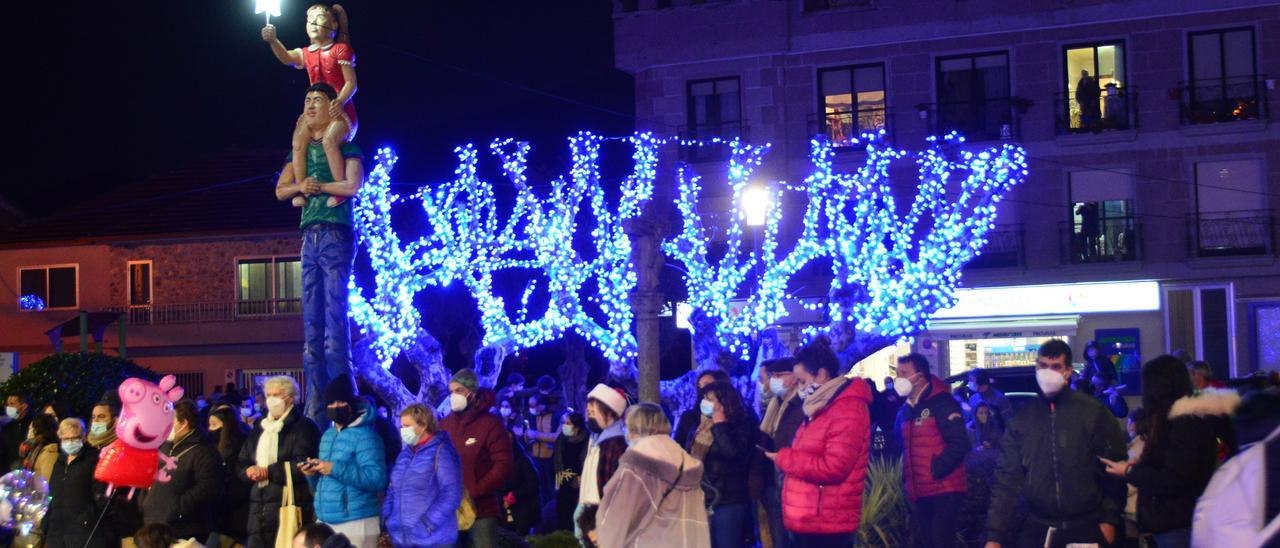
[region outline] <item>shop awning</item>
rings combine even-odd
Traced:
[[[942,319],[932,321],[926,332],[935,339],[946,340],[1041,337],[1075,336],[1080,319],[1080,315],[1050,315],[1046,316],[1020,316],[986,319]]]

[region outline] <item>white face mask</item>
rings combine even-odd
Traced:
[[[266,398],[266,406],[272,417],[277,418],[283,415],[286,408],[286,404],[283,398],[272,396]]]
[[[507,407],[500,407],[499,410],[499,414],[504,418],[508,418],[512,413],[512,409]]]
[[[562,431],[565,436],[570,437],[575,436],[575,430],[573,426],[569,424],[563,424],[562,427]]]
[[[450,406],[453,412],[459,412],[467,409],[468,402],[466,396],[452,392],[450,395]]]
[[[898,377],[894,379],[893,386],[895,392],[901,397],[907,397],[912,392],[913,388],[911,381],[907,378]]]
[[[90,431],[92,435],[100,436],[105,434],[108,428],[106,423],[95,422],[91,424]]]
[[[773,394],[779,396],[784,395],[786,391],[784,379],[780,378],[771,378],[769,383],[769,387]]]
[[[703,398],[700,403],[700,412],[705,416],[709,417],[713,415],[715,407],[715,403]]]
[[[1059,393],[1065,387],[1067,380],[1063,375],[1048,368],[1036,369],[1036,381],[1044,395],[1048,397],[1052,397]]]
[[[804,400],[811,396],[817,389],[821,387],[821,384],[814,382],[801,389],[797,394],[800,399]]]
[[[418,436],[413,426],[400,427],[400,435],[402,440],[405,445],[412,446],[418,442]]]

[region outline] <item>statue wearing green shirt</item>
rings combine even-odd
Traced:
[[[330,104],[338,95],[332,86],[322,83],[311,86],[306,93],[303,117],[311,133],[311,141],[306,151],[305,180],[297,181],[289,159],[281,172],[276,188],[276,198],[284,202],[298,196],[305,196],[300,225],[303,239],[301,257],[304,334],[303,362],[307,385],[306,415],[324,425],[323,392],[330,380],[338,375],[351,375],[350,330],[348,315],[348,284],[351,273],[355,242],[352,221],[352,201],[348,199],[331,208],[327,203],[330,196],[353,198],[363,182],[362,152],[354,144],[344,143],[341,148],[345,173],[334,175],[328,165],[322,139],[331,119]]]

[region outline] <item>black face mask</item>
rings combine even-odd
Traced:
[[[345,426],[351,422],[352,418],[352,409],[348,406],[343,406],[341,407],[330,407],[326,408],[327,417],[334,423],[340,426]]]
[[[603,428],[596,419],[592,418],[587,420],[587,428],[592,432],[598,434],[602,432]]]

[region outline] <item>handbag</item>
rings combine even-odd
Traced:
[[[476,512],[474,503],[464,485],[461,502],[457,510],[457,527],[458,531],[467,531],[472,528],[476,519]],[[440,450],[437,448],[434,456],[433,465],[436,474],[438,474],[438,459]]]
[[[284,466],[286,478],[286,485],[282,495],[281,506],[279,512],[279,526],[275,542],[275,548],[291,548],[295,537],[302,527],[302,510],[297,506],[291,472],[292,466],[286,462]]]

